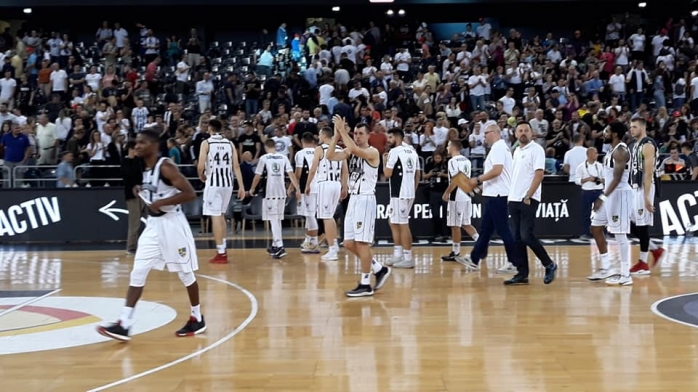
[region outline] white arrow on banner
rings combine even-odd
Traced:
[[[114,213],[119,213],[123,214],[128,215],[128,210],[117,208],[111,208],[116,202],[116,200],[112,200],[112,201],[99,209],[98,211],[106,215],[115,221],[119,221],[119,217]],[[142,217],[141,222],[145,223],[148,221]]]

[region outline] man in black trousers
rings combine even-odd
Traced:
[[[537,211],[541,198],[541,184],[544,176],[545,162],[545,152],[541,146],[532,141],[533,132],[529,124],[522,121],[516,128],[516,136],[519,142],[519,146],[513,154],[513,165],[511,189],[508,198],[508,209],[510,216],[510,223],[518,252],[521,258],[520,264],[516,265],[518,272],[514,277],[504,282],[505,285],[524,285],[528,284],[529,269],[527,247],[531,249],[546,269],[544,283],[549,284],[555,279],[557,266],[551,259],[544,247],[534,234],[534,225]]]

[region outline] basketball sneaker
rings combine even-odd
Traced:
[[[348,297],[360,297],[373,296],[374,292],[370,285],[364,285],[360,284],[354,289],[346,292],[345,295]]]
[[[301,253],[310,254],[318,254],[320,253],[320,249],[319,244],[314,244],[314,245],[309,242],[305,242],[301,247]]]
[[[203,314],[201,317],[201,321],[197,321],[195,317],[191,316],[185,325],[185,326],[176,332],[176,336],[181,337],[185,337],[194,336],[203,333],[207,329],[204,319]]]
[[[279,247],[275,248],[275,253],[271,254],[272,258],[275,259],[279,259],[287,255],[287,254],[284,247]]]
[[[664,253],[664,248],[659,247],[659,248],[652,250],[649,251],[652,256],[652,258],[649,263],[649,267],[652,269],[657,266],[661,258]]]
[[[469,255],[464,255],[466,256],[455,256],[455,261],[463,265],[468,269],[472,270],[479,271],[480,269],[479,265],[474,263]]]
[[[129,335],[129,329],[123,328],[120,321],[119,322],[113,323],[107,326],[98,326],[97,331],[99,334],[119,341],[126,342],[130,341],[131,339]]]
[[[322,256],[321,255],[321,260],[326,261],[337,261],[338,259],[338,253],[336,249],[330,248],[328,252]]]
[[[593,281],[598,281],[605,280],[615,275],[615,273],[610,269],[605,269],[601,268],[596,271],[587,277],[588,280]]]
[[[400,263],[403,261],[403,257],[397,257],[393,256],[393,257],[388,258],[383,264],[387,266],[392,266],[396,264]]]
[[[625,276],[618,274],[617,274],[605,280],[605,284],[612,286],[628,286],[633,285],[633,281],[632,276],[628,275],[629,276]]]
[[[643,260],[638,260],[638,262],[630,269],[630,273],[634,275],[649,275],[651,271],[647,263],[642,261]]]
[[[408,260],[404,259],[399,262],[392,265],[393,268],[406,269],[410,269],[415,267],[415,265],[414,260]]]
[[[383,267],[379,272],[374,274],[376,279],[375,289],[376,291],[382,288],[391,274],[391,268],[386,266],[383,266]]]
[[[225,253],[222,254],[218,253],[215,256],[209,260],[210,263],[215,264],[227,264],[228,262],[227,254]]]
[[[519,271],[511,263],[507,263],[504,267],[499,268],[496,272],[496,273],[501,274],[515,274]]]
[[[459,252],[458,254],[452,251],[446,256],[442,256],[441,259],[442,261],[455,262],[457,257],[459,257]]]
[[[272,245],[273,246],[268,247],[267,249],[267,253],[270,255],[272,255],[277,252],[278,248]]]

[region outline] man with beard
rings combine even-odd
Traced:
[[[613,122],[604,131],[604,139],[611,144],[611,149],[604,158],[604,178],[605,186],[604,191],[594,203],[591,226],[591,231],[599,250],[601,261],[601,268],[587,278],[592,281],[605,280],[607,285],[617,285],[628,286],[634,284],[630,275],[629,246],[627,235],[630,231],[630,224],[633,205],[633,196],[632,189],[629,183],[629,155],[627,145],[621,141],[626,132],[626,126],[619,122]],[[614,235],[619,247],[620,259],[620,274],[611,273],[610,257],[608,253],[607,242],[603,230],[605,226],[609,233]]]
[[[418,155],[412,146],[403,142],[404,134],[400,128],[393,128],[388,131],[388,142],[391,149],[384,159],[386,163],[384,169],[385,176],[389,178],[390,200],[391,211],[389,222],[393,238],[394,246],[393,257],[385,263],[396,268],[414,268],[414,263],[412,256],[412,237],[409,225],[409,219],[417,188],[420,178],[419,173],[420,169]]]
[[[517,268],[518,272],[511,280],[504,281],[504,285],[515,285],[528,284],[529,268],[527,247],[531,249],[545,267],[544,283],[549,285],[555,278],[557,266],[552,260],[539,240],[534,235],[534,225],[537,211],[541,198],[541,184],[544,176],[545,160],[545,152],[541,146],[532,141],[533,131],[530,125],[524,122],[519,124],[516,129],[516,135],[520,146],[514,151],[513,160],[512,187],[508,197],[508,206],[513,234],[519,254],[522,259]]]

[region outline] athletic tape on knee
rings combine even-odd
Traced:
[[[197,281],[194,273],[192,272],[178,272],[178,276],[186,288],[190,286]]]
[[[147,277],[149,272],[149,269],[142,268],[132,269],[130,276],[130,286],[135,287],[144,287],[146,282]]]
[[[313,231],[318,230],[318,223],[317,218],[313,216],[314,217],[307,217],[306,220],[306,229],[309,231]]]

